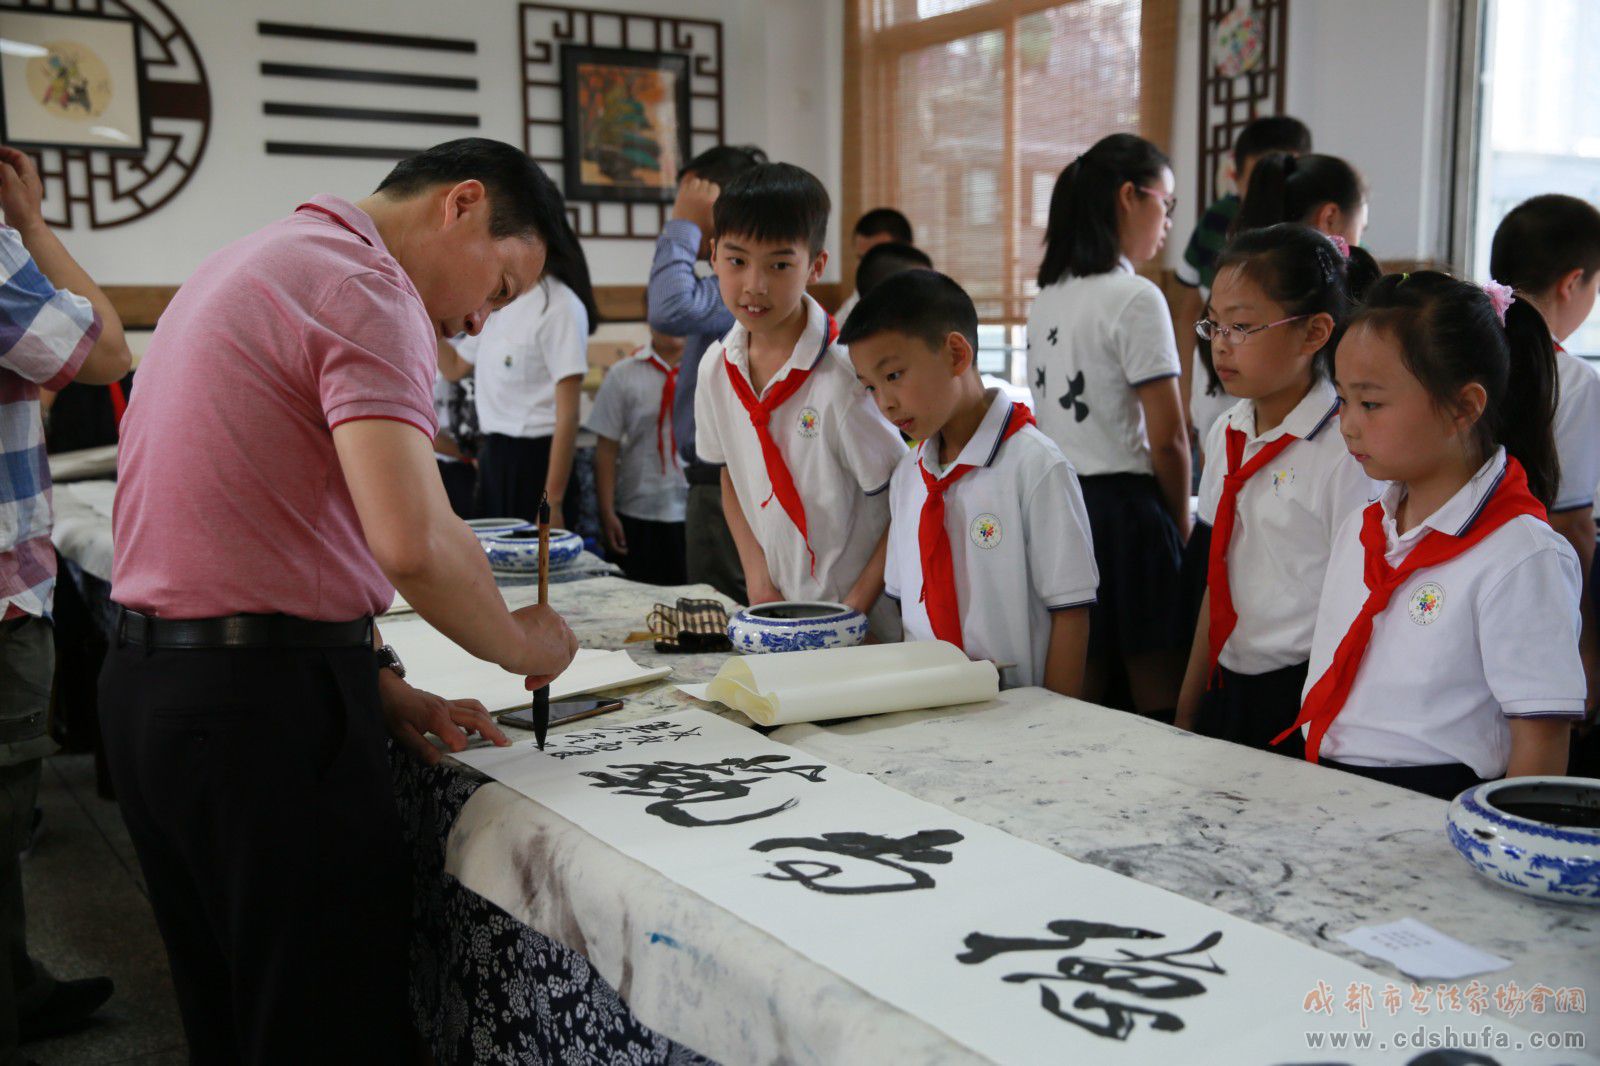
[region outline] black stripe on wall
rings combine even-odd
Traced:
[[[476,91],[479,82],[474,78],[440,76],[391,71],[325,67],[308,65],[262,62],[261,75],[270,76],[411,86]]]
[[[476,42],[471,40],[427,37],[341,29],[326,27],[259,21],[258,33],[263,36],[270,36],[332,41],[336,42],[467,53],[477,52]]]
[[[263,107],[264,113],[270,115],[310,118],[448,126],[478,127],[481,119],[475,114],[395,110],[269,102],[264,102]]]
[[[285,142],[269,141],[264,144],[268,155],[286,155],[341,158],[398,160],[417,154],[421,149],[415,148],[322,144],[299,142]]]

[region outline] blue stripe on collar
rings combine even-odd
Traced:
[[[988,456],[983,465],[986,468],[990,467],[997,457],[998,453],[1005,441],[1005,429],[1009,425],[1015,406],[1015,402],[1008,404],[1007,413],[996,436],[995,442]]]
[[[1343,405],[1343,399],[1336,396],[1333,403],[1328,410],[1303,439],[1308,441],[1314,439],[1326,426]]]
[[[1488,489],[1483,494],[1472,512],[1463,524],[1454,535],[1458,537],[1464,536],[1477,520],[1497,490],[1507,471],[1507,465],[1502,465]]]

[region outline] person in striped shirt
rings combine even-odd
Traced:
[[[58,390],[72,381],[104,385],[119,381],[129,370],[131,358],[118,317],[105,296],[73,259],[41,217],[42,183],[32,158],[14,148],[0,147],[0,205],[6,224],[0,227],[0,926],[5,962],[0,967],[0,1061],[13,1061],[18,1043],[79,1028],[113,991],[109,977],[60,982],[28,956],[18,852],[32,817],[43,755],[55,749],[45,729],[54,669],[54,649],[51,616],[57,562],[51,539],[51,491],[39,397],[41,389]]]

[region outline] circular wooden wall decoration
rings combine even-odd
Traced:
[[[43,215],[55,227],[105,229],[142,219],[169,203],[191,178],[206,150],[211,122],[211,95],[205,67],[192,39],[168,6],[157,0],[0,0],[0,9],[69,14],[96,13],[135,19],[139,27],[143,97],[148,115],[148,150],[141,156],[118,155],[92,149],[33,149],[44,184]]]

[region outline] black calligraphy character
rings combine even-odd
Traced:
[[[1076,423],[1082,423],[1088,416],[1091,410],[1082,398],[1085,388],[1085,374],[1080,370],[1075,376],[1068,381],[1068,392],[1059,398],[1059,403],[1062,408],[1072,410]]]
[[[1136,1015],[1149,1015],[1151,1030],[1174,1032],[1184,1029],[1183,1021],[1170,1012],[1123,1004],[1087,991],[1081,994],[1073,1001],[1072,1007],[1078,1011],[1101,1010],[1105,1016],[1105,1021],[1098,1023],[1091,1019],[1080,1017],[1063,1008],[1061,998],[1049,987],[1041,987],[1041,1007],[1048,1012],[1081,1027],[1098,1036],[1125,1041],[1134,1029]]]
[[[871,894],[914,890],[935,887],[935,880],[924,871],[903,864],[948,864],[954,858],[948,851],[940,850],[963,840],[963,835],[953,830],[924,830],[900,839],[859,832],[824,833],[820,838],[777,838],[759,842],[751,849],[763,852],[792,848],[798,848],[872,862],[909,876],[910,881],[887,884],[838,886],[821,883],[843,872],[843,867],[823,860],[782,860],[774,863],[783,875],[769,873],[761,875],[767,879],[797,882],[811,890],[828,894]]]
[[[1046,387],[1046,368],[1041,366],[1036,368],[1035,381],[1035,388],[1042,393]]]
[[[963,940],[968,950],[957,956],[957,961],[967,964],[979,964],[1005,953],[1021,951],[1068,951],[1081,947],[1090,939],[1161,939],[1165,935],[1144,929],[1076,920],[1056,920],[1047,924],[1046,929],[1060,939],[1015,938],[999,937],[981,933],[971,933]]]
[[[1052,346],[1056,346],[1058,342],[1059,327],[1051,327],[1047,334],[1047,340]]]
[[[580,775],[594,779],[596,788],[616,789],[618,794],[659,797],[659,801],[646,807],[645,812],[677,826],[690,827],[736,824],[772,816],[790,808],[798,802],[794,797],[768,809],[719,819],[703,819],[681,808],[690,805],[742,799],[750,796],[750,786],[780,774],[790,774],[812,783],[822,782],[823,766],[779,766],[788,756],[768,755],[747,758],[730,757],[709,764],[690,764],[672,761],[607,766],[618,774],[587,770]]]

